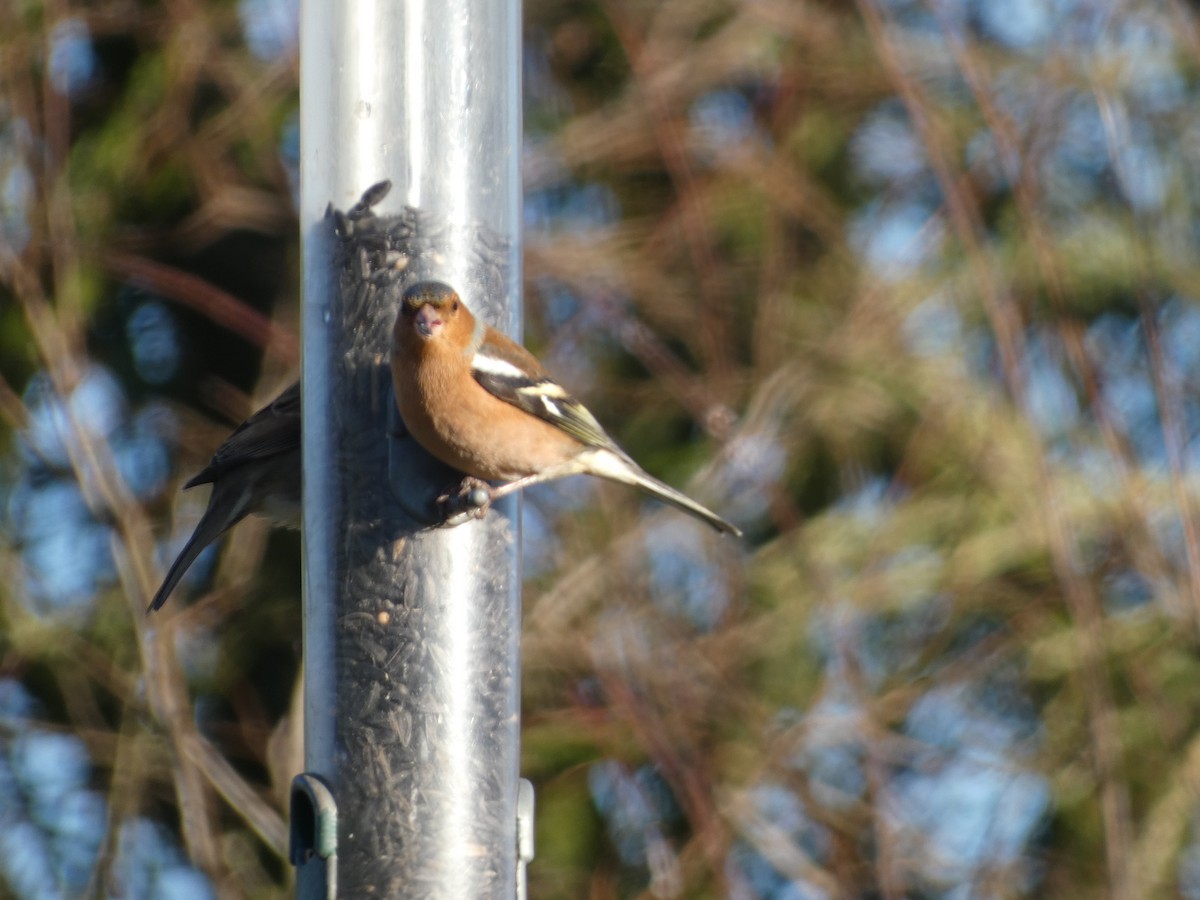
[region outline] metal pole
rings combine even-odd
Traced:
[[[476,314],[514,335],[520,331],[520,9],[518,0],[303,0],[301,31],[301,216],[304,262],[304,596],[306,773],[293,790],[293,849],[299,896],[462,898],[511,898],[516,894],[519,703],[519,535],[515,505],[501,505],[482,520],[451,528],[430,528],[432,498],[456,480],[398,433],[386,363],[399,294],[417,279],[451,283]],[[385,178],[394,184],[385,198],[359,196]]]

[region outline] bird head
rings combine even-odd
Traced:
[[[422,341],[429,341],[439,337],[445,330],[453,328],[457,320],[464,316],[470,317],[457,292],[444,283],[430,281],[413,284],[404,292],[397,327],[397,338],[401,337],[401,329]]]

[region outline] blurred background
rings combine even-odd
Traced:
[[[532,898],[1200,898],[1200,303],[1200,84],[1200,16],[1186,0],[525,0],[526,341],[650,471],[700,498],[747,530],[740,544],[622,488],[576,479],[529,491],[524,507],[524,773],[537,784],[537,858],[530,870]],[[299,539],[250,520],[200,560],[162,614],[146,620],[143,606],[204,508],[207,490],[178,491],[235,425],[297,372],[297,0],[11,0],[0,6],[0,889],[8,897],[290,897],[284,800],[298,757]]]

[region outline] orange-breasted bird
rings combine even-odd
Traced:
[[[526,486],[574,474],[589,474],[631,485],[704,521],[719,531],[740,536],[738,528],[702,505],[645,472],[604,430],[592,414],[553,380],[529,351],[473,316],[456,292],[441,282],[422,282],[406,289],[393,333],[391,369],[398,409],[407,430],[421,446],[444,463],[476,479],[504,483],[490,490],[492,500]]]
[[[163,583],[148,606],[147,613],[160,608],[201,551],[248,514],[259,514],[280,525],[298,529],[301,515],[301,409],[300,386],[298,382],[286,389],[272,402],[249,417],[219,447],[207,466],[184,485],[184,490],[208,482],[213,486],[206,510],[189,539],[169,569]]]

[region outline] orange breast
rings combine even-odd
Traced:
[[[467,474],[489,481],[509,481],[539,472],[573,458],[583,447],[577,440],[546,422],[492,395],[475,381],[467,367],[455,359],[425,359],[420,367],[393,365],[393,380],[400,414],[408,431],[429,452],[443,462]]]

